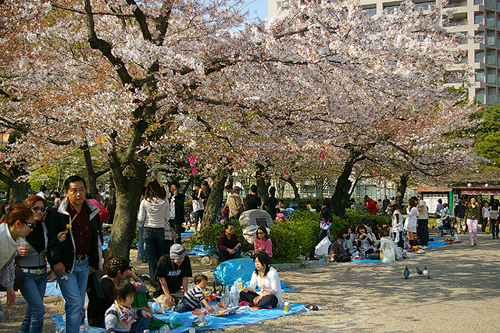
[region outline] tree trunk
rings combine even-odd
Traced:
[[[411,173],[407,172],[401,175],[397,186],[396,201],[402,208],[404,204],[404,198],[407,186],[407,183],[409,179],[410,174]]]
[[[116,207],[109,245],[109,249],[110,255],[120,255],[128,259],[130,247],[136,233],[137,212],[142,194],[142,190],[146,179],[146,174],[147,168],[145,163],[141,161],[132,161],[126,171],[126,176],[122,172],[122,167],[119,163],[112,165],[111,171],[115,185],[116,197]]]
[[[9,186],[9,191],[8,189],[6,201],[11,205],[22,203],[26,199],[27,195],[26,187],[28,182],[19,180],[26,178],[20,176],[26,176],[26,172],[24,171],[24,167],[16,166],[11,166],[8,171],[8,174],[0,173],[0,180]]]
[[[291,177],[292,176],[288,176],[285,178],[286,177],[281,177],[281,179],[289,183],[293,189],[294,193],[294,196],[297,201],[300,199],[300,196],[298,188],[296,184]]]
[[[257,163],[256,181],[258,189],[257,193],[258,195],[262,200],[262,206],[268,195],[268,190],[270,186],[270,181],[269,177],[266,176],[266,168],[262,165]]]
[[[90,150],[87,144],[85,144],[80,148],[83,152],[84,157],[88,174],[89,181],[88,186],[89,193],[90,193],[93,199],[97,199],[97,177],[93,167],[92,160],[90,152]]]
[[[332,197],[332,213],[339,217],[345,217],[345,212],[346,206],[350,196],[350,193],[349,193],[352,183],[349,178],[351,174],[354,163],[360,160],[361,153],[355,152],[351,152],[346,162],[345,162],[343,171],[337,181],[337,184],[335,188],[335,191]]]
[[[213,181],[213,185],[209,196],[206,204],[200,229],[202,230],[211,224],[216,222],[215,221],[218,211],[221,207],[224,189],[224,185],[226,181],[227,177],[227,170],[222,167],[216,175]]]

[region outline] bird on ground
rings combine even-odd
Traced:
[[[429,279],[430,278],[430,274],[429,271],[425,265],[423,272],[423,275],[427,278]]]
[[[423,271],[418,268],[418,267],[417,265],[416,270],[419,275],[423,275]]]
[[[410,272],[407,266],[406,267],[404,271],[404,278],[407,279],[409,278]]]

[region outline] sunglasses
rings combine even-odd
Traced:
[[[32,209],[30,210],[33,210],[35,212],[42,211],[40,212],[45,212],[46,208],[45,207],[41,207],[35,206],[30,208]]]
[[[27,222],[24,222],[23,220],[24,225],[25,223],[29,228],[33,229],[35,225],[35,224]]]

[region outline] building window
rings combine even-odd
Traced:
[[[490,65],[495,65],[496,63],[496,54],[495,50],[488,50],[487,53],[486,59],[486,63]]]
[[[483,62],[484,58],[484,52],[482,51],[476,51],[475,58],[475,62]]]
[[[495,46],[495,41],[496,37],[495,36],[495,32],[493,31],[489,31],[487,34],[486,41],[486,45],[491,46]]]
[[[486,0],[486,7],[488,8],[495,9],[495,0]]]
[[[367,12],[370,16],[375,16],[377,13],[376,7],[374,6],[372,7],[363,7],[363,11]]]
[[[430,6],[435,6],[435,1],[429,1],[425,2],[415,3],[414,10],[422,9],[424,10],[428,10]]]
[[[475,77],[475,81],[478,82],[483,82],[484,80],[484,70],[478,70],[477,72],[476,70]]]
[[[484,103],[484,89],[480,89],[476,90],[476,100],[482,103]]]
[[[474,20],[474,24],[482,24],[483,22],[483,14],[481,13],[477,14],[475,14]]]
[[[458,1],[452,1],[448,2],[445,6],[445,8],[451,8],[467,6],[467,1],[465,0],[460,0]]]
[[[391,13],[397,8],[401,5],[398,4],[396,5],[390,5],[384,6],[384,10],[388,12],[386,13]]]
[[[495,28],[495,17],[496,15],[497,14],[489,12],[491,13],[487,13],[486,22],[486,26],[488,27]]]
[[[489,69],[488,72],[487,77],[486,79],[487,83],[491,84],[495,84],[496,82],[496,69]]]
[[[483,1],[481,0],[474,0],[474,5],[482,5],[483,3]]]
[[[488,88],[487,104],[489,105],[493,105],[496,104],[496,88]]]

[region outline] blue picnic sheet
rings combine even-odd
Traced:
[[[104,237],[103,238],[102,251],[104,251],[108,248],[110,237],[111,236],[106,236]]]
[[[290,303],[288,312],[285,312],[283,306],[275,309],[265,309],[253,310],[248,307],[242,307],[233,315],[225,317],[219,317],[210,315],[206,315],[205,317],[208,323],[212,328],[214,330],[222,329],[228,326],[235,325],[240,325],[253,324],[265,320],[275,319],[284,316],[306,311],[304,304]],[[178,313],[171,311],[166,311],[162,314],[155,314],[155,317],[169,323],[171,316],[175,315],[176,321],[182,325],[170,331],[174,333],[179,333],[187,331],[191,326],[193,321],[197,316],[191,314],[191,312]],[[56,326],[56,331],[58,331],[65,328],[65,323],[62,316],[57,314],[52,314],[52,318]],[[105,329],[86,326],[82,326],[80,329],[80,333],[103,333]],[[210,302],[214,304],[216,302]]]
[[[57,280],[54,280],[50,282],[47,282],[45,292],[45,296],[54,296],[63,297],[60,289],[58,283],[57,285]]]
[[[392,261],[387,261],[383,262],[380,260],[363,259],[357,259],[359,260],[354,259],[352,260],[351,261],[351,262],[360,263],[389,263]]]
[[[440,247],[445,245],[446,243],[443,241],[429,241],[427,247]]]
[[[195,245],[192,250],[188,252],[188,255],[203,256],[209,256],[212,249],[211,248],[213,247],[206,247],[203,245]]]

